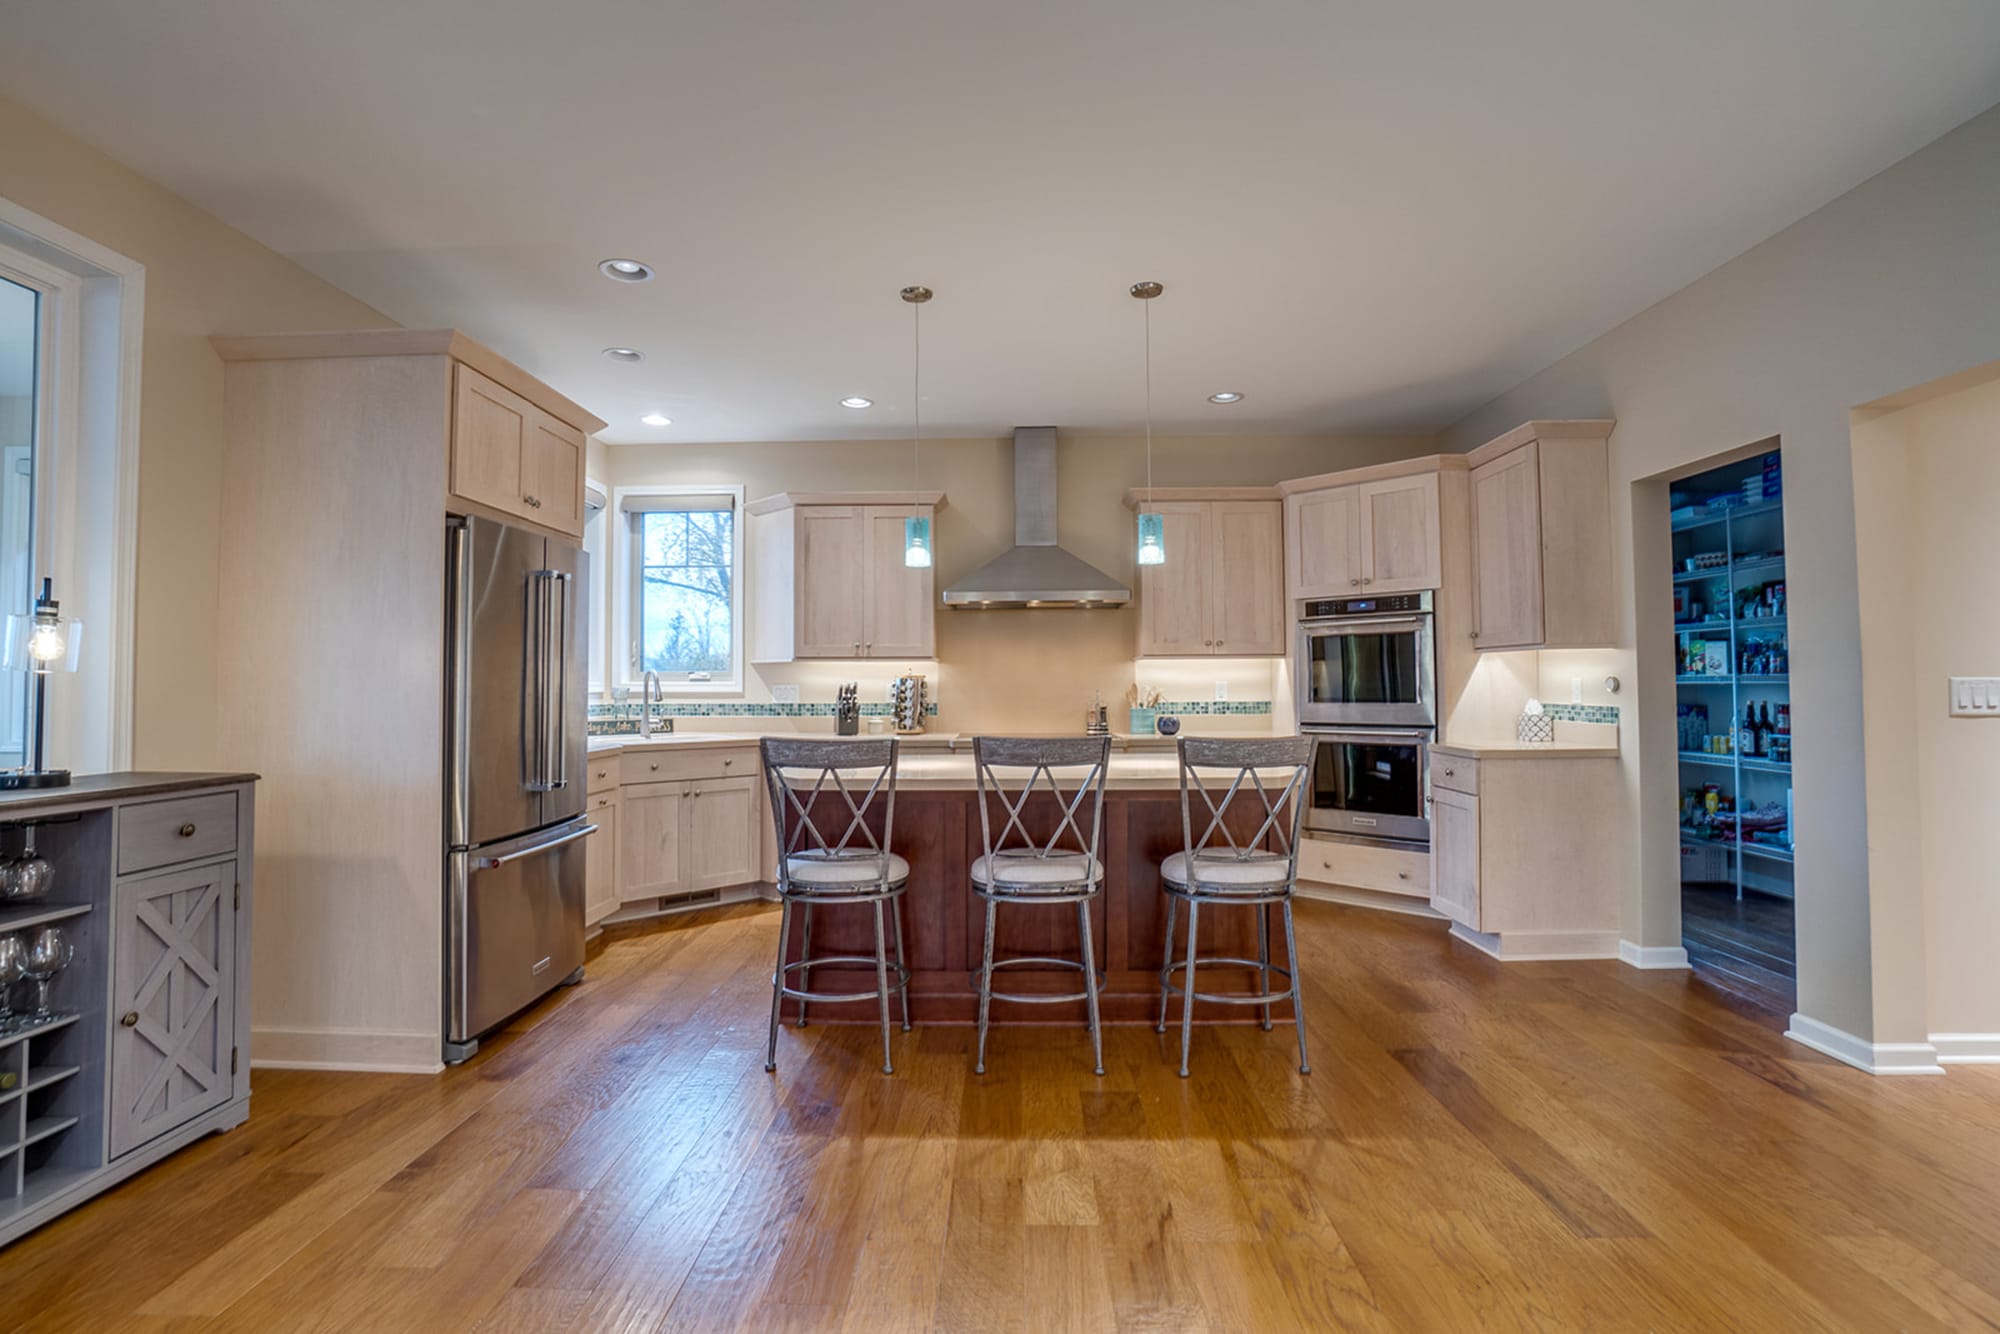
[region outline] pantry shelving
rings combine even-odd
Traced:
[[[1671,522],[1680,739],[1683,880],[1732,884],[1739,899],[1746,888],[1788,896],[1792,893],[1789,632],[1785,599],[1785,543],[1776,456],[1737,463],[1679,484]]]

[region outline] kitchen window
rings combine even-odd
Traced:
[[[618,601],[624,617],[619,642],[626,646],[626,684],[637,685],[649,671],[658,673],[664,685],[690,692],[740,690],[742,677],[741,488],[621,488],[618,493],[621,589]]]

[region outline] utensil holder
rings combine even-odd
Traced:
[[[1130,707],[1129,712],[1129,731],[1134,736],[1147,736],[1155,733],[1160,711],[1152,708]]]

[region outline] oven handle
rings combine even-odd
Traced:
[[[1385,627],[1399,627],[1421,632],[1430,630],[1434,624],[1434,617],[1429,615],[1412,616],[1388,616],[1349,618],[1303,619],[1298,623],[1302,633],[1338,633],[1351,629],[1375,629]]]
[[[1433,729],[1363,728],[1332,728],[1307,726],[1301,728],[1301,733],[1308,737],[1336,742],[1363,742],[1379,740],[1406,741],[1429,747],[1435,744]]]

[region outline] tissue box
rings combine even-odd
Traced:
[[[1547,714],[1536,714],[1524,713],[1517,718],[1516,739],[1523,744],[1553,744],[1555,739],[1555,720]]]

